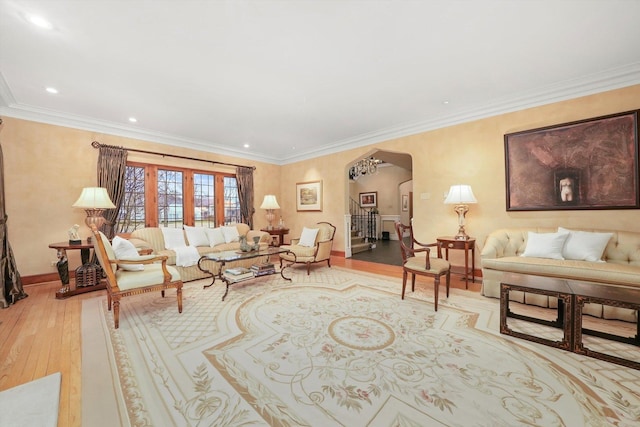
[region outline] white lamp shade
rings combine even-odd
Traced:
[[[477,202],[470,185],[452,185],[446,198],[444,202],[446,204],[472,204]]]
[[[262,209],[280,209],[280,207],[278,203],[275,195],[265,195],[261,206],[259,207]]]
[[[110,199],[106,189],[101,187],[88,187],[83,189],[81,195],[72,206],[77,208],[94,209],[114,209],[115,206]]]

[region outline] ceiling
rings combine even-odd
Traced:
[[[142,0],[114,1],[0,0],[0,115],[21,118],[225,154],[277,164],[283,164],[506,112],[640,83],[640,1],[613,0],[457,1],[448,0],[414,1],[254,1]],[[40,15],[52,24],[51,30],[37,27],[28,21],[31,14]],[[47,86],[57,88],[58,94],[46,93]]]

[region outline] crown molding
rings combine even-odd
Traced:
[[[492,100],[478,105],[453,111],[446,115],[427,120],[409,123],[366,133],[338,141],[282,159],[233,149],[206,141],[181,137],[89,118],[31,106],[17,104],[6,81],[0,72],[0,115],[72,128],[153,142],[157,143],[236,157],[249,160],[281,165],[293,163],[406,136],[511,112],[640,84],[640,61],[629,65],[574,79],[567,80],[505,98]]]

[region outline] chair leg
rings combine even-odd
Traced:
[[[405,295],[406,284],[407,280],[407,272],[405,271],[403,271],[403,277],[402,292],[401,299],[404,299]]]
[[[311,263],[308,262],[307,265],[307,275],[310,275],[310,267]]]
[[[179,313],[182,313],[183,302],[182,295],[182,287],[178,287],[176,290],[177,295],[178,309]]]
[[[113,303],[113,307],[114,325],[115,329],[119,329],[119,307],[120,303],[119,298],[114,298]]]
[[[440,277],[439,275],[434,277],[434,300],[435,310],[437,313],[438,307],[438,298],[440,281]]]
[[[108,311],[111,311],[112,309],[112,298],[111,293],[108,292],[107,298],[108,300]]]
[[[415,286],[416,276],[413,272],[412,275],[412,292],[416,291],[415,290]]]
[[[165,289],[161,290],[161,297],[164,298],[165,296],[165,290],[163,290]]]
[[[450,269],[446,274],[446,294],[447,298],[449,297],[450,283]]]

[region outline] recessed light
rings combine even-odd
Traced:
[[[444,100],[442,103],[442,104],[447,105],[449,104],[449,101],[448,100]]]
[[[49,93],[53,94],[57,94],[58,92],[58,90],[52,87],[47,87],[46,90]]]
[[[129,120],[131,123],[136,123],[137,121],[138,120],[134,117],[130,117]]]
[[[250,148],[250,144],[246,143],[242,146],[245,148]]]
[[[53,25],[48,21],[42,17],[37,15],[33,15],[29,17],[29,21],[33,24],[41,28],[48,29],[52,29]]]

